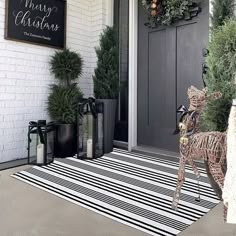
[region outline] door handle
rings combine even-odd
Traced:
[[[204,78],[204,75],[208,73],[207,72],[209,68],[206,63],[203,63],[202,66],[202,80],[205,88],[207,86]]]
[[[202,66],[202,75],[205,75],[207,72],[209,68],[206,63],[203,63]]]
[[[208,49],[207,48],[203,48],[202,51],[202,55],[203,57],[207,57],[209,54],[210,53]]]

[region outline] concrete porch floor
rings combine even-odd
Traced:
[[[9,175],[29,167],[24,166],[3,171],[0,172],[0,235],[3,236],[149,236],[140,231],[102,216],[83,208],[36,188],[14,179]],[[179,235],[180,236],[236,236],[236,225],[223,224],[222,211],[222,203],[197,222]]]

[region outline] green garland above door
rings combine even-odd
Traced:
[[[147,11],[148,15],[148,22],[144,24],[149,27],[154,28],[160,25],[170,25],[178,21],[183,20],[190,20],[194,17],[198,15],[198,14],[201,10],[199,6],[199,1],[189,0],[142,0],[142,4],[145,10]]]

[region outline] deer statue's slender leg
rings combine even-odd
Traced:
[[[185,168],[186,161],[184,156],[182,154],[180,158],[179,165],[178,176],[176,189],[174,195],[172,204],[172,208],[175,210],[177,210],[178,205],[180,197],[181,188],[184,182]]]
[[[224,184],[224,174],[222,170],[222,165],[219,163],[211,163],[210,161],[209,166],[210,173],[211,173],[213,178],[215,181],[219,186],[222,191]],[[227,215],[227,208],[228,207],[224,206],[224,219],[226,223]]]
[[[222,166],[218,163],[211,163],[210,161],[209,165],[209,169],[212,175],[212,176],[217,184],[219,185],[220,189],[223,189],[224,181],[224,174],[222,170]]]
[[[223,218],[224,216],[224,222],[227,222],[227,217],[228,209],[226,205],[224,205],[224,213]]]
[[[191,166],[194,173],[197,177],[198,191],[198,198],[197,196],[196,201],[200,202],[200,173],[197,167],[192,158],[188,158],[188,162],[190,166]]]

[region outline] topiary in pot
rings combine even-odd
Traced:
[[[78,103],[82,99],[83,95],[76,83],[76,79],[77,79],[81,76],[82,72],[83,61],[81,57],[78,53],[70,51],[68,48],[64,50],[56,53],[52,57],[50,63],[51,67],[51,71],[54,75],[57,80],[58,80],[58,84],[53,84],[51,87],[51,93],[48,98],[48,111],[51,118],[58,123],[55,146],[55,157],[64,157],[73,156],[76,152],[76,141],[77,135],[76,130],[76,108]]]
[[[83,96],[81,91],[77,88],[76,84],[72,84],[67,87],[64,87],[56,85],[52,85],[51,87],[51,91],[52,91],[48,98],[48,110],[51,118],[62,124],[75,124],[76,122],[76,108],[79,100],[80,101],[81,100]]]
[[[224,25],[224,23],[226,20],[231,18],[234,17],[235,5],[235,0],[213,0],[212,3],[213,10],[212,13],[211,19],[212,25],[212,29],[215,29],[219,27],[220,26]]]
[[[63,51],[59,51],[55,53],[50,62],[51,67],[51,71],[54,75],[57,80],[62,84],[66,86],[69,86],[73,82],[80,77],[82,73],[83,61],[79,53],[74,52],[69,50],[70,49],[64,49]]]
[[[210,54],[207,58],[207,64],[208,68],[207,73],[204,79],[210,92],[216,91],[220,91],[223,95],[222,99],[208,102],[203,114],[203,122],[202,129],[209,131],[224,131],[227,129],[229,112],[231,107],[232,99],[236,94],[236,89],[234,85],[233,76],[236,69],[235,59],[236,41],[236,25],[233,19],[235,7],[235,0],[212,0],[211,2],[213,6],[211,18],[212,25],[211,30],[211,40],[209,46],[209,50]],[[207,161],[205,161],[206,169],[212,187],[220,199],[222,196],[222,192],[209,170],[209,165]],[[225,166],[223,170],[225,174],[227,167]]]
[[[95,75],[93,76],[94,86],[94,93],[96,98],[101,99],[116,99],[119,93],[119,63],[118,44],[116,35],[115,31],[113,27],[107,27],[103,32],[100,37],[100,46],[96,48],[97,62],[97,67],[95,70]]]
[[[96,48],[97,60],[97,68],[95,69],[95,73],[93,77],[94,85],[94,91],[95,97],[104,103],[104,153],[108,153],[112,151],[113,147],[114,132],[115,126],[115,120],[117,99],[119,92],[119,61],[118,44],[116,34],[114,27],[106,27],[100,37],[100,46]]]
[[[230,20],[225,22],[224,26],[220,26],[215,30],[213,32],[211,41],[209,45],[209,49],[210,53],[207,59],[208,71],[206,76],[205,81],[210,93],[214,91],[220,91],[223,95],[222,99],[214,101],[210,101],[207,105],[205,110],[203,114],[203,118],[204,124],[207,129],[211,131],[226,131],[228,124],[228,119],[231,106],[232,100],[236,95],[236,88],[234,79],[234,75],[236,71],[236,20]]]

